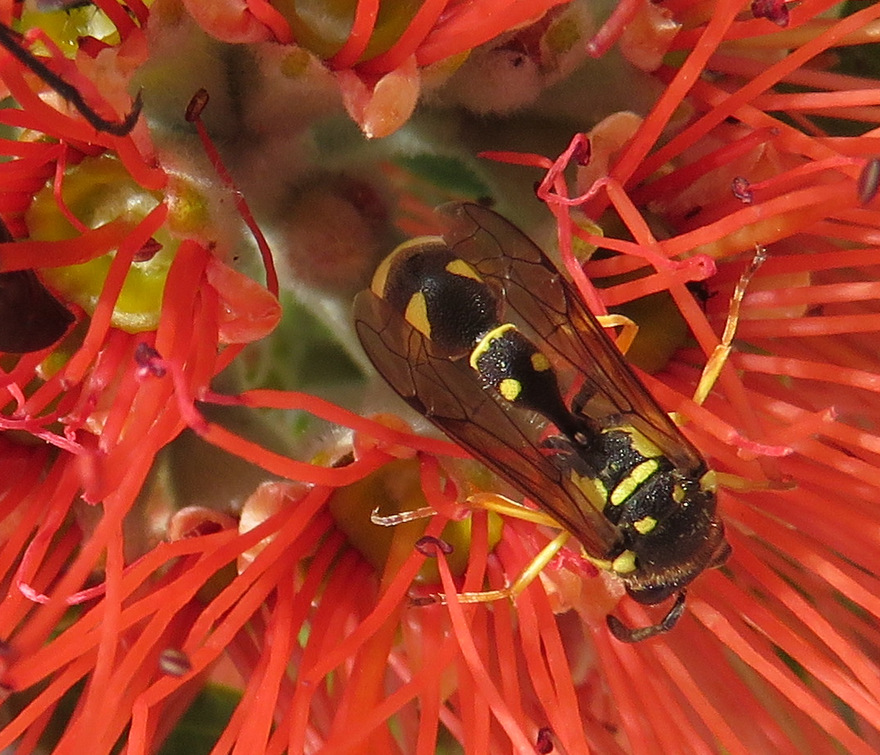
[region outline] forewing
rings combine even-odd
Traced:
[[[695,473],[706,466],[700,454],[682,434],[637,377],[616,346],[586,306],[579,294],[537,245],[513,224],[488,208],[468,203],[450,203],[438,209],[450,220],[443,237],[455,254],[473,265],[488,282],[501,290],[509,307],[564,361],[584,377],[585,385],[580,392],[584,399],[583,413],[600,422],[611,418],[636,428],[655,443],[675,466],[685,472]]]
[[[538,428],[531,424],[527,415],[517,409],[506,410],[481,384],[477,373],[463,360],[456,361],[430,356],[423,335],[416,331],[384,301],[366,290],[355,299],[355,324],[363,347],[378,371],[411,407],[431,421],[504,480],[553,516],[576,537],[590,554],[603,558],[617,541],[617,530],[600,512],[603,502],[597,497],[592,503],[572,481],[564,464],[555,465],[549,449],[542,449],[537,442]]]

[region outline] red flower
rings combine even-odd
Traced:
[[[657,95],[648,113],[611,115],[596,125],[573,117],[566,91],[583,107],[592,96],[547,47],[555,3],[425,3],[407,14],[389,4],[357,3],[338,45],[309,53],[304,75],[321,93],[330,69],[361,116],[374,105],[386,76],[426,77],[427,67],[506,33],[474,56],[475,87],[437,88],[446,103],[404,136],[437,142],[434,158],[467,152],[483,135],[458,108],[496,74],[498,59],[539,73],[490,110],[496,158],[522,165],[503,174],[481,167],[470,198],[497,185],[500,212],[547,216],[517,193],[537,179],[567,269],[593,309],[620,308],[643,327],[631,352],[650,390],[729,486],[718,494],[734,555],[726,566],[699,576],[675,630],[641,644],[625,645],[610,636],[604,618],[612,612],[637,627],[657,618],[567,548],[512,603],[462,604],[457,593],[504,588],[556,534],[516,518],[467,508],[500,485],[454,444],[415,432],[394,416],[348,411],[310,391],[389,411],[398,408],[377,392],[366,398],[351,334],[344,331],[352,282],[386,246],[389,215],[410,230],[434,223],[421,201],[460,192],[387,146],[340,139],[327,148],[315,132],[340,101],[302,98],[302,120],[268,124],[246,108],[248,90],[219,87],[207,126],[174,102],[199,76],[173,66],[173,7],[97,3],[119,35],[89,30],[70,59],[33,28],[20,44],[73,90],[65,90],[21,52],[0,55],[0,77],[19,106],[0,113],[15,135],[1,143],[0,210],[13,238],[0,243],[0,273],[28,271],[26,283],[76,318],[56,340],[2,355],[5,406],[0,419],[0,569],[7,589],[0,610],[2,680],[8,711],[0,748],[153,751],[169,734],[211,678],[237,692],[229,721],[207,716],[220,748],[256,752],[517,752],[840,751],[880,750],[878,536],[878,278],[875,134],[880,102],[876,80],[832,70],[840,48],[870,39],[880,5],[835,19],[824,1],[779,6],[750,14],[740,2],[664,3],[668,15],[628,2],[589,48],[582,26],[572,25],[579,58],[610,46],[628,17],[622,46],[650,75],[616,62],[614,71]],[[260,256],[238,238],[238,216],[252,217],[219,159],[223,152],[271,239],[300,239],[283,224],[292,203],[312,234],[353,217],[312,279],[314,240],[275,248],[282,284],[296,290],[308,308],[283,299],[294,324],[279,324],[279,286],[262,240],[268,284],[255,274]],[[263,56],[270,43],[306,40],[277,4],[251,2],[217,7],[198,23],[240,35],[237,46],[199,40],[211,62]],[[689,399],[719,342],[732,291],[758,244],[768,257],[747,288],[729,364],[701,407]],[[580,131],[558,159],[519,143],[525,134]],[[127,92],[137,74],[145,105],[132,130],[115,129],[135,102]],[[222,135],[205,168],[197,167],[194,133]],[[439,591],[447,605],[412,605]],[[582,261],[594,246],[615,253]]]

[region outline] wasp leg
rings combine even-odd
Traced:
[[[738,281],[731,299],[730,305],[721,341],[714,349],[705,366],[693,397],[693,401],[699,405],[703,404],[714,386],[730,354],[740,315],[741,304],[751,279],[765,260],[767,255],[766,250],[762,247],[756,247],[756,252],[750,263]]]
[[[559,529],[560,525],[553,517],[539,510],[528,508],[501,495],[489,493],[480,493],[469,497],[464,505],[471,509],[480,509],[526,521]],[[376,507],[371,513],[371,522],[376,525],[388,527],[395,526],[404,523],[434,516],[437,512],[432,506],[427,506],[416,509],[387,515],[379,514],[380,507]]]
[[[570,537],[570,533],[563,531],[549,542],[514,581],[504,589],[465,593],[458,593],[458,602],[469,603],[491,602],[507,598],[513,600],[531,583],[561,549]],[[541,511],[528,508],[497,494],[477,494],[467,499],[467,505],[472,508],[477,508],[526,521],[559,529],[560,525],[555,519]],[[447,604],[446,594],[436,593],[416,600],[419,605],[430,604]]]
[[[762,482],[744,478],[733,474],[713,471],[706,475],[712,475],[711,484],[707,480],[707,485],[711,485],[712,489],[721,488],[746,492],[752,492],[756,490],[792,490],[797,488],[797,484],[790,480],[783,480],[769,479]]]
[[[503,589],[458,594],[458,602],[469,603],[491,602],[507,598],[514,600],[538,575],[554,557],[569,539],[570,533],[563,531],[552,540],[541,551],[512,583]],[[554,518],[541,511],[528,508],[497,494],[477,494],[467,499],[467,506],[473,509],[480,509],[534,523],[559,529],[560,525]],[[433,516],[437,513],[431,506],[425,506],[418,509],[387,515],[380,515],[378,506],[371,513],[371,523],[381,526],[393,526]],[[413,605],[447,604],[447,597],[442,592],[416,598]]]
[[[499,494],[487,493],[480,493],[467,498],[466,505],[472,509],[480,509],[494,512],[500,515],[507,516],[520,520],[560,529],[561,527],[557,520],[545,512],[536,509],[528,508]]]
[[[562,531],[541,550],[538,554],[511,584],[502,589],[473,592],[458,593],[456,597],[459,603],[481,603],[507,599],[513,600],[528,587],[563,547],[571,535],[566,531]],[[415,600],[416,604],[420,605],[431,604],[445,604],[449,601],[444,593],[437,593]]]
[[[684,612],[685,605],[686,591],[682,590],[678,595],[673,605],[661,622],[652,626],[637,628],[630,628],[626,626],[618,619],[611,615],[605,617],[608,627],[614,637],[621,642],[630,643],[636,643],[669,631],[674,627]]]

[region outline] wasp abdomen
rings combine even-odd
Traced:
[[[458,358],[468,355],[482,336],[496,325],[500,317],[498,297],[469,264],[453,256],[442,239],[435,237],[420,237],[400,245],[381,263],[374,276],[371,288],[375,295],[383,299],[404,317],[409,324],[427,338],[435,356]]]

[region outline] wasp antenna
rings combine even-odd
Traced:
[[[143,105],[142,96],[139,92],[128,114],[120,121],[103,118],[87,103],[78,89],[53,71],[23,45],[21,35],[0,22],[0,45],[25,67],[37,76],[74,107],[82,115],[85,120],[97,130],[121,137],[127,136],[136,124]]]
[[[686,591],[682,589],[670,610],[660,623],[651,626],[639,628],[629,628],[618,619],[611,615],[605,617],[608,627],[614,637],[619,641],[627,643],[636,643],[669,631],[673,628],[684,613],[686,595]]]

